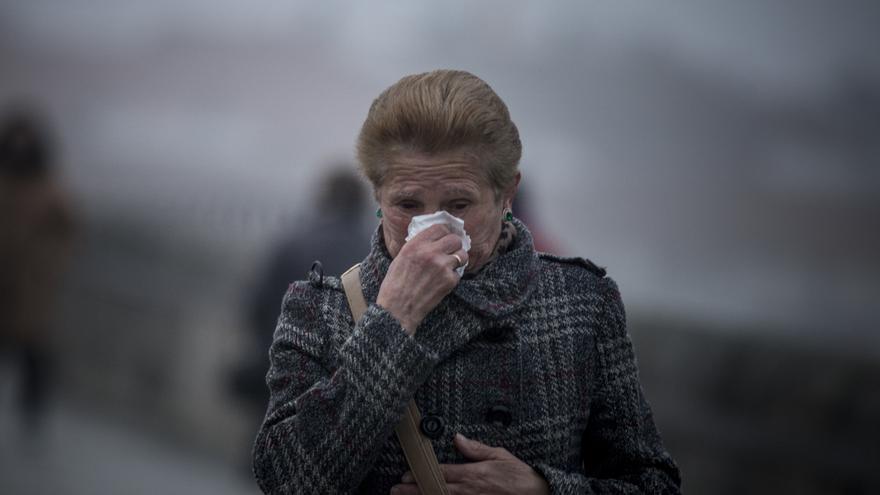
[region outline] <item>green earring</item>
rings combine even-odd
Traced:
[[[513,220],[513,218],[514,218],[511,210],[509,209],[507,209],[505,214],[503,217],[504,220],[509,222]]]
[[[376,217],[378,218],[382,218],[383,215],[380,207],[376,211]]]

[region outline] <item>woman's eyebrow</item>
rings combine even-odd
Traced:
[[[413,199],[417,194],[416,190],[410,189],[401,190],[391,193],[391,201],[399,201],[407,199]]]
[[[451,196],[460,197],[465,197],[470,198],[478,195],[478,191],[474,189],[465,187],[452,187],[443,189],[445,193]]]

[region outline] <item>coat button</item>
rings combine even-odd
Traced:
[[[486,340],[493,342],[499,342],[505,339],[505,334],[512,330],[508,327],[490,327],[485,330],[484,333]]]
[[[508,407],[503,405],[493,405],[486,411],[486,419],[487,423],[497,426],[501,426],[505,427],[509,426],[512,421],[512,415]]]
[[[425,415],[420,422],[420,428],[423,434],[429,438],[436,439],[440,437],[444,431],[445,425],[444,419],[440,416],[434,415]]]

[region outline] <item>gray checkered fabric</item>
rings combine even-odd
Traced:
[[[679,470],[663,446],[640,386],[632,345],[626,332],[624,310],[616,284],[590,262],[577,258],[565,259],[534,252],[531,234],[519,220],[513,220],[518,233],[510,248],[474,277],[464,279],[426,318],[411,337],[389,313],[374,303],[390,260],[379,228],[373,237],[371,252],[361,265],[361,283],[369,306],[361,321],[353,322],[339,278],[292,283],[284,298],[270,354],[271,366],[266,379],[272,396],[254,447],[254,475],[264,493],[353,493],[386,494],[408,468],[393,429],[413,396],[423,416],[434,416],[443,425],[439,436],[432,441],[440,463],[469,463],[451,442],[455,431],[487,444],[504,448],[545,476],[553,493],[679,493]]]

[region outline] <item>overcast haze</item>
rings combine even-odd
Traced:
[[[878,309],[869,302],[878,294],[877,234],[863,220],[876,224],[879,177],[875,155],[842,156],[837,144],[813,143],[796,128],[803,113],[822,120],[837,111],[852,83],[869,87],[876,106],[877,53],[867,48],[876,40],[877,8],[872,2],[663,2],[444,3],[442,10],[426,3],[363,4],[272,2],[62,2],[28,1],[3,6],[3,95],[39,99],[59,124],[68,176],[91,210],[177,218],[187,232],[211,220],[197,215],[258,218],[221,243],[259,245],[276,214],[308,204],[302,194],[327,160],[351,158],[353,140],[372,98],[402,75],[438,67],[465,68],[488,80],[507,102],[524,138],[523,183],[533,190],[540,221],[560,240],[565,252],[593,258],[618,278],[630,304],[728,318],[822,328],[845,313],[856,329],[870,330]],[[841,243],[869,245],[852,259],[799,246],[818,242],[815,223],[797,224],[820,209]],[[827,255],[831,273],[822,276],[823,286],[841,297],[810,294],[809,281]],[[821,156],[805,163],[791,147],[817,146]],[[782,225],[791,231],[774,239]]]
[[[0,0],[0,106],[28,101],[44,111],[59,143],[64,180],[76,202],[83,230],[57,319],[60,379],[73,403],[88,404],[81,415],[61,402],[55,446],[42,459],[0,449],[1,482],[27,493],[36,478],[22,473],[67,465],[70,450],[83,437],[98,443],[68,469],[50,471],[57,487],[71,493],[111,493],[115,486],[140,486],[145,493],[172,493],[185,484],[191,493],[243,493],[254,486],[246,473],[240,485],[226,482],[253,440],[253,421],[232,403],[225,387],[230,370],[249,351],[245,301],[259,280],[259,270],[280,236],[314,213],[314,185],[330,164],[354,163],[354,140],[373,97],[404,75],[438,68],[463,68],[485,79],[507,103],[525,146],[521,172],[534,212],[531,225],[553,238],[560,254],[586,256],[607,269],[620,286],[635,335],[655,343],[639,349],[660,425],[695,488],[748,477],[760,451],[777,460],[802,450],[755,403],[723,423],[716,411],[727,411],[741,378],[762,375],[762,359],[775,379],[788,379],[777,393],[805,416],[843,423],[876,410],[869,390],[880,345],[880,2],[860,1],[218,2],[209,0]],[[783,478],[793,472],[869,473],[870,459],[846,437],[823,460],[776,466]],[[858,351],[842,359],[783,360],[803,342]],[[162,431],[176,442],[173,447],[154,445],[143,431]],[[786,345],[748,347],[754,338],[780,337]],[[106,418],[127,418],[136,427],[109,427]],[[869,367],[850,356],[870,355]],[[798,397],[819,397],[801,408]],[[822,371],[814,383],[807,367]],[[0,430],[12,423],[0,413]]]

